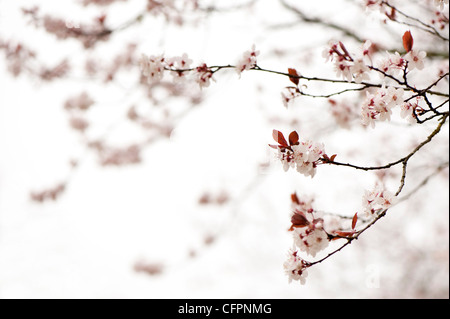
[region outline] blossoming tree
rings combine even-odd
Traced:
[[[408,4],[392,0],[370,0],[352,1],[351,7],[357,9],[358,19],[375,18],[380,22],[377,30],[360,30],[350,23],[332,22],[326,17],[303,11],[302,6],[293,1],[281,0],[275,2],[290,16],[295,17],[294,24],[314,26],[324,33],[332,31],[333,38],[327,43],[316,44],[299,62],[285,57],[293,53],[287,49],[264,52],[257,43],[248,43],[248,51],[231,56],[226,64],[216,64],[212,61],[194,61],[189,52],[174,56],[163,53],[159,48],[143,49],[136,43],[129,43],[108,65],[91,55],[99,45],[115,40],[115,35],[138,26],[146,19],[163,17],[169,24],[187,25],[201,21],[204,14],[244,10],[258,6],[258,0],[223,8],[194,0],[147,0],[145,9],[116,27],[108,25],[108,15],[104,13],[85,24],[41,13],[39,7],[23,7],[23,13],[30,24],[51,34],[58,39],[79,41],[85,49],[84,73],[103,84],[115,83],[121,75],[132,72],[139,79],[134,85],[146,93],[145,99],[151,103],[150,109],[135,104],[128,107],[125,120],[144,129],[145,133],[141,139],[121,147],[110,145],[102,136],[90,137],[88,115],[96,100],[86,91],[68,97],[64,105],[71,127],[82,136],[86,149],[96,154],[102,166],[142,163],[142,151],[157,140],[170,136],[180,119],[201,104],[207,91],[213,86],[220,87],[222,78],[231,70],[239,82],[250,73],[269,76],[282,86],[276,93],[272,86],[268,94],[276,94],[278,105],[269,105],[277,115],[301,109],[297,119],[290,115],[278,121],[271,121],[270,140],[260,146],[271,150],[271,169],[291,172],[304,183],[311,182],[323,171],[349,171],[363,174],[373,185],[369,189],[360,188],[358,209],[344,212],[326,211],[316,206],[315,195],[299,193],[295,188],[286,197],[290,207],[290,219],[286,219],[286,228],[292,239],[292,247],[279,247],[289,251],[283,266],[289,282],[297,281],[304,285],[309,270],[336,256],[354,241],[363,237],[370,228],[375,232],[380,220],[412,197],[418,196],[430,180],[441,174],[447,179],[448,157],[442,150],[448,142],[449,95],[448,90],[448,0],[432,0]],[[47,83],[67,77],[73,68],[69,60],[63,59],[54,66],[47,66],[39,61],[35,52],[24,44],[0,38],[0,48],[6,53],[8,70],[15,76],[25,73]],[[31,199],[40,202],[57,198],[64,192],[67,180],[53,187],[31,193]],[[353,134],[364,136],[359,147],[343,139],[336,145],[323,127],[332,127],[332,134],[348,140]],[[82,0],[82,5],[105,8],[125,1]],[[330,178],[322,177],[321,181],[338,190],[340,182],[330,173]],[[158,107],[169,100],[185,104],[181,109]],[[204,205],[216,201],[205,193],[198,203]],[[384,153],[371,152],[371,146],[381,144],[386,149]],[[275,55],[279,69],[264,66]],[[221,205],[232,200],[223,194],[215,200]],[[292,25],[277,24],[272,29],[290,30]],[[151,269],[152,275],[158,267],[141,265],[136,269]],[[301,118],[308,112],[314,114],[314,120]],[[361,150],[355,157],[351,155],[351,147]],[[72,169],[76,169],[79,160],[71,159]],[[420,138],[408,140],[409,135],[416,136],[418,129]],[[315,69],[311,69],[308,60],[312,60]],[[295,43],[295,36],[289,36],[290,41]]]

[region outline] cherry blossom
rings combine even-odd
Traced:
[[[200,88],[208,87],[210,84],[211,79],[214,80],[212,71],[211,71],[205,63],[204,63],[194,69],[194,78],[196,82],[200,85]]]
[[[417,102],[408,101],[401,104],[400,109],[401,109],[400,116],[403,118],[408,119],[406,120],[410,123],[412,123],[416,122],[416,118],[414,114],[415,110],[418,106]]]
[[[308,177],[308,176],[312,178],[316,173],[316,168],[321,158],[325,153],[324,149],[324,145],[321,143],[315,143],[311,141],[305,141],[291,147],[292,150],[279,150],[278,157],[281,161],[283,165],[283,168],[286,172],[290,168],[295,168],[300,173]]]
[[[185,52],[182,56],[169,58],[167,64],[167,66],[171,69],[172,69],[171,73],[175,81],[183,79],[186,79],[186,74],[188,73],[183,70],[189,70],[193,61],[192,58],[191,60]]]
[[[376,213],[377,211],[381,210],[385,210],[391,207],[398,200],[391,192],[387,190],[380,184],[376,184],[373,190],[369,191],[366,190],[363,196],[362,201],[363,207],[365,214],[369,217]]]
[[[298,251],[292,248],[288,253],[288,259],[284,262],[283,267],[285,272],[288,277],[289,283],[293,281],[299,281],[303,286],[306,282],[306,277],[308,276],[307,267],[307,262],[298,256]]]
[[[361,82],[370,80],[370,77],[368,73],[370,70],[365,63],[362,58],[355,60],[353,64],[350,68],[350,72],[353,76],[356,83],[361,83]]]
[[[425,51],[420,51],[412,50],[406,54],[404,58],[408,63],[408,68],[411,70],[415,69],[422,70],[424,67],[424,60],[427,54]]]
[[[245,70],[249,70],[255,67],[257,63],[257,59],[256,58],[260,53],[261,52],[256,50],[255,45],[253,45],[250,51],[246,51],[235,67],[236,71],[239,75]]]
[[[139,61],[142,74],[147,77],[149,83],[162,80],[166,64],[165,58],[161,55],[157,56],[153,56],[153,55],[149,57],[144,54],[143,53]]]
[[[381,58],[377,63],[377,68],[381,71],[380,76],[383,77],[387,74],[387,75],[398,76],[403,70],[405,66],[405,60],[397,51],[393,54],[387,52],[385,57]]]
[[[319,227],[315,226],[313,227],[299,228],[295,228],[293,231],[294,243],[300,250],[305,252],[313,257],[315,257],[317,253],[328,247],[329,242],[327,233],[324,230],[322,226]]]
[[[362,125],[369,125],[373,128],[375,125],[375,120],[383,121],[387,120],[388,122],[391,118],[392,110],[394,107],[403,103],[403,98],[404,90],[401,88],[397,89],[393,87],[386,88],[383,84],[383,87],[377,90],[375,94],[369,93],[371,92],[366,92],[366,98],[363,104],[361,113],[362,117]]]

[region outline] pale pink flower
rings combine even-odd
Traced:
[[[402,71],[404,69],[405,63],[405,59],[397,52],[393,53],[395,54],[387,53],[387,54],[384,58],[380,59],[377,64],[377,68],[383,72],[383,73],[394,76],[398,76]],[[381,74],[382,78],[385,74]]]
[[[365,213],[369,217],[376,213],[376,212],[388,209],[394,204],[396,203],[397,199],[394,194],[387,190],[380,184],[376,184],[372,191],[365,191],[362,200],[363,208]]]
[[[203,64],[194,69],[194,79],[200,86],[200,88],[208,87],[210,84],[211,79],[214,80],[213,75],[213,73],[204,62]]]
[[[139,65],[141,69],[142,74],[147,77],[149,83],[156,81],[161,81],[164,75],[164,71],[167,64],[166,63],[165,59],[162,55],[158,56],[151,56],[149,57],[143,54],[139,60]]]
[[[185,53],[181,56],[174,57],[167,59],[167,65],[171,70],[170,74],[171,73],[175,81],[186,78],[186,74],[188,74],[193,60],[189,58],[187,54]]]
[[[236,71],[239,75],[245,70],[249,70],[255,67],[257,63],[257,56],[258,56],[260,52],[255,49],[255,45],[253,45],[250,51],[246,51],[235,67]]]
[[[293,280],[298,281],[303,285],[306,281],[306,277],[308,276],[307,269],[307,262],[298,256],[298,250],[291,249],[288,253],[288,259],[284,262],[283,267],[285,272],[288,278],[290,284]]]
[[[300,97],[300,93],[294,89],[286,88],[285,92],[282,92],[281,95],[282,100],[283,104],[287,109],[299,95]]]
[[[362,58],[361,58],[354,61],[352,66],[350,68],[350,73],[353,74],[354,79],[356,83],[361,83],[361,82],[370,80],[369,72],[370,70],[364,62]]]
[[[417,106],[417,104],[409,101],[402,103],[401,108],[400,116],[403,118],[407,119],[408,122],[412,123],[416,122],[416,118],[414,114],[414,111]]]
[[[418,51],[412,50],[406,54],[404,58],[408,63],[408,67],[411,71],[412,70],[416,68],[421,71],[424,67],[424,60],[427,54],[425,51]]]
[[[335,70],[337,77],[341,77],[345,80],[349,82],[353,81],[352,80],[352,71],[353,63],[344,59],[340,57],[339,58],[335,60]]]
[[[317,253],[328,247],[329,242],[327,234],[322,227],[317,227],[313,226],[313,227],[294,228],[293,233],[294,243],[300,250],[305,252],[313,257],[315,257]]]

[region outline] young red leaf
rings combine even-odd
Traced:
[[[296,70],[297,69],[289,68],[288,69],[288,74],[290,75],[289,80],[293,83],[298,86],[299,82],[299,75]]]
[[[346,238],[351,237],[355,234],[354,233],[353,231],[343,232],[345,231],[338,231],[336,232],[335,233],[335,234],[340,237],[336,237],[332,239],[334,240],[339,239],[342,237]]]
[[[352,229],[354,230],[358,219],[357,214],[356,212],[354,216],[353,215],[352,224]]]
[[[292,193],[294,194],[291,194],[291,201],[296,204],[299,205],[300,203],[300,202],[296,193]]]
[[[297,132],[296,131],[292,131],[289,136],[289,143],[292,147],[292,145],[297,145],[299,140],[299,136]]]
[[[396,17],[396,10],[395,8],[391,8],[391,12],[390,13],[386,12],[385,13],[386,16],[391,20],[395,21]]]
[[[330,161],[332,161],[332,163],[335,159],[337,155],[338,154],[335,154],[331,156]]]
[[[403,36],[403,45],[406,51],[406,52],[410,52],[412,49],[414,41],[410,31],[406,31]]]
[[[299,211],[295,211],[295,212],[291,218],[291,222],[293,227],[305,227],[309,225],[310,224],[309,222],[303,213]]]
[[[273,136],[274,140],[282,146],[287,147],[289,146],[284,136],[280,131],[274,130],[273,131]]]

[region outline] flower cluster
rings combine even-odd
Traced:
[[[278,159],[282,162],[284,170],[287,171],[291,168],[295,168],[300,173],[308,177],[308,176],[312,178],[316,173],[316,168],[322,161],[325,156],[327,158],[324,149],[324,145],[321,143],[316,143],[308,140],[300,142],[298,134],[296,131],[291,132],[289,136],[289,145],[281,132],[274,130],[273,135],[274,140],[279,144],[277,145],[268,145],[271,147],[278,150]]]
[[[388,87],[387,89],[385,86],[377,90],[375,94],[369,93],[371,92],[366,92],[366,98],[362,106],[361,114],[362,116],[362,125],[369,125],[373,128],[375,125],[375,121],[377,120],[381,121],[390,120],[393,108],[398,105],[402,105],[403,101],[404,90],[401,88]]]
[[[291,217],[291,226],[289,230],[292,232],[294,247],[288,254],[288,259],[284,265],[285,271],[289,278],[289,283],[293,280],[300,281],[301,284],[304,284],[306,275],[305,270],[310,264],[298,256],[298,250],[302,251],[313,257],[328,246],[330,238],[323,227],[323,219],[317,217],[317,213],[315,213],[312,205],[313,199],[308,199],[300,200],[296,193],[291,195],[291,200],[293,209],[293,213]]]
[[[253,45],[251,50],[244,53],[242,57],[236,65],[235,67],[236,71],[239,75],[245,70],[249,70],[253,68],[257,65],[257,61],[256,57],[258,56],[260,52],[255,50],[255,45]]]
[[[337,76],[343,78],[350,83],[353,79],[357,84],[370,79],[369,72],[370,70],[367,64],[371,62],[371,54],[372,44],[369,40],[365,42],[356,54],[351,55],[342,42],[337,42],[333,41],[329,43],[329,47],[325,48],[322,55],[327,61],[334,61],[334,65]]]
[[[288,253],[288,259],[284,262],[283,267],[285,272],[289,279],[289,284],[293,281],[299,281],[302,285],[306,283],[306,278],[308,275],[307,271],[308,263],[300,257],[298,255],[298,251],[292,248]]]
[[[164,71],[167,65],[167,61],[162,55],[158,56],[148,56],[142,53],[139,63],[141,70],[142,74],[146,77],[149,83],[161,81],[164,75]]]
[[[292,231],[295,246],[313,257],[315,257],[317,253],[327,247],[329,241],[327,232],[323,229],[323,219],[319,218],[312,207],[312,199],[300,200],[296,193],[291,195],[291,200],[293,207],[293,213],[291,217],[291,226],[289,230]]]
[[[208,87],[213,79],[214,81],[213,74],[222,67],[209,67],[206,63],[202,63],[196,67],[191,67],[192,61],[185,53],[181,56],[167,58],[162,55],[156,56],[149,56],[142,54],[138,62],[142,73],[146,77],[149,84],[156,82],[160,82],[164,77],[166,71],[172,75],[174,81],[178,81],[189,78],[197,83],[201,88]],[[234,68],[239,75],[245,70],[253,69],[256,65],[256,58],[260,52],[255,50],[255,46],[253,46],[251,50],[244,53],[242,57]],[[232,66],[227,66],[228,68]]]
[[[424,67],[424,60],[427,54],[425,51],[421,51],[411,50],[404,57],[404,58],[408,63],[408,69],[411,70],[415,69],[422,70]]]
[[[387,75],[397,76],[398,75],[404,70],[406,64],[406,60],[397,52],[393,53],[395,54],[389,53],[388,53],[383,57],[379,59],[377,63],[377,67],[381,72],[380,71],[380,76],[384,77]]]
[[[298,97],[301,95],[300,91],[295,87],[286,87],[286,91],[281,93],[282,101],[283,104],[287,109],[291,103]]]
[[[380,184],[376,184],[372,191],[365,191],[362,201],[363,206],[365,214],[369,217],[375,214],[381,210],[385,210],[391,207],[395,203],[397,199],[394,194],[387,190]]]

